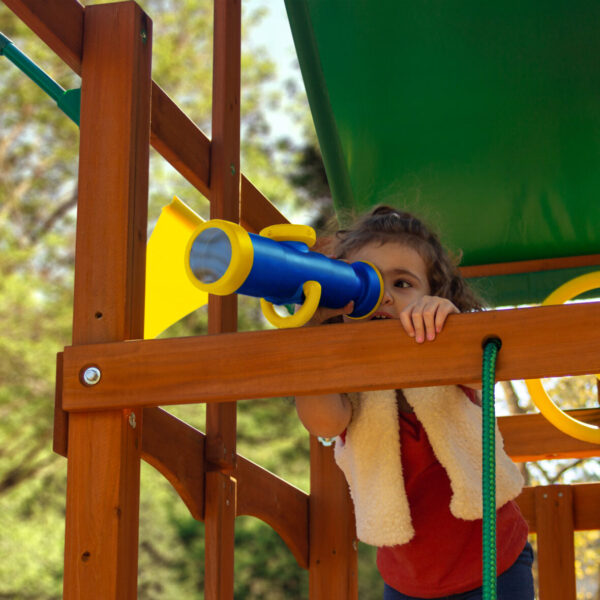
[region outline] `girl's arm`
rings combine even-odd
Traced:
[[[351,419],[352,413],[351,404],[345,394],[325,394],[327,395],[304,396],[295,396],[297,414],[304,426],[312,435],[329,438],[337,436],[346,429]],[[323,307],[319,307],[307,325],[310,326],[319,325],[331,318],[351,313],[355,304],[351,302],[341,309],[331,309]]]
[[[344,431],[350,422],[352,414],[351,404],[348,398],[345,394],[327,394],[329,395],[307,396],[296,396],[296,407],[299,418],[305,427],[312,435],[324,437],[335,437]]]

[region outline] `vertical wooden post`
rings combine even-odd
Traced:
[[[334,461],[333,449],[323,447],[315,437],[311,436],[311,482],[309,518],[310,539],[309,562],[309,594],[311,600],[327,600],[331,598],[342,600],[358,600],[357,543],[353,508],[346,481],[343,474]]]
[[[84,15],[78,218],[77,222],[73,344],[86,344],[143,337],[144,293],[150,125],[152,23],[134,2],[88,6]],[[137,594],[137,569],[140,461],[142,412],[120,411],[70,414],[69,423],[64,598],[135,598]]]
[[[576,589],[574,545],[573,489],[568,485],[554,485],[534,488],[535,516],[538,545],[537,552],[539,588],[540,600],[576,600]]]
[[[214,0],[213,94],[210,184],[211,194],[211,217],[239,222],[240,204],[240,80],[241,48],[241,0]],[[233,600],[234,530],[236,495],[236,481],[229,475],[235,467],[236,447],[236,403],[207,405],[206,439],[205,534],[206,545],[205,564],[205,597],[209,600]],[[237,331],[237,296],[217,297],[211,296],[209,300],[209,334]]]

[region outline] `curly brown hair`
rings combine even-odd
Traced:
[[[409,213],[381,204],[362,217],[350,228],[336,232],[335,255],[339,258],[345,258],[351,253],[373,242],[385,243],[392,242],[403,244],[417,251],[424,260],[427,270],[431,295],[442,297],[451,300],[461,312],[483,310],[484,302],[470,288],[458,269],[458,260],[454,260],[444,248],[436,234],[432,231],[417,217]]]

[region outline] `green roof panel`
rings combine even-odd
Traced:
[[[472,265],[599,253],[600,183],[600,42],[600,3],[546,1],[483,3],[473,1],[412,3],[393,0],[286,0],[289,19],[339,219],[383,201],[415,211],[438,229],[449,248],[463,250],[463,265]],[[535,303],[562,281],[560,270],[555,276],[519,275],[526,293],[514,294],[514,282],[496,296],[495,302],[514,304],[517,298]]]

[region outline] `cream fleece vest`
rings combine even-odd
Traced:
[[[354,504],[358,538],[365,543],[378,546],[400,545],[407,542],[415,536],[403,480],[396,394],[394,389],[350,395],[353,409],[352,420],[346,431],[345,444],[338,436],[335,447],[335,460],[346,476]],[[425,430],[436,457],[445,469],[450,479],[452,494],[450,509],[455,517],[466,520],[482,519],[482,491],[481,408],[471,402],[462,390],[456,386],[403,389],[405,396]],[[523,484],[523,479],[518,469],[504,451],[502,438],[496,424],[496,503],[497,509],[520,494]]]

